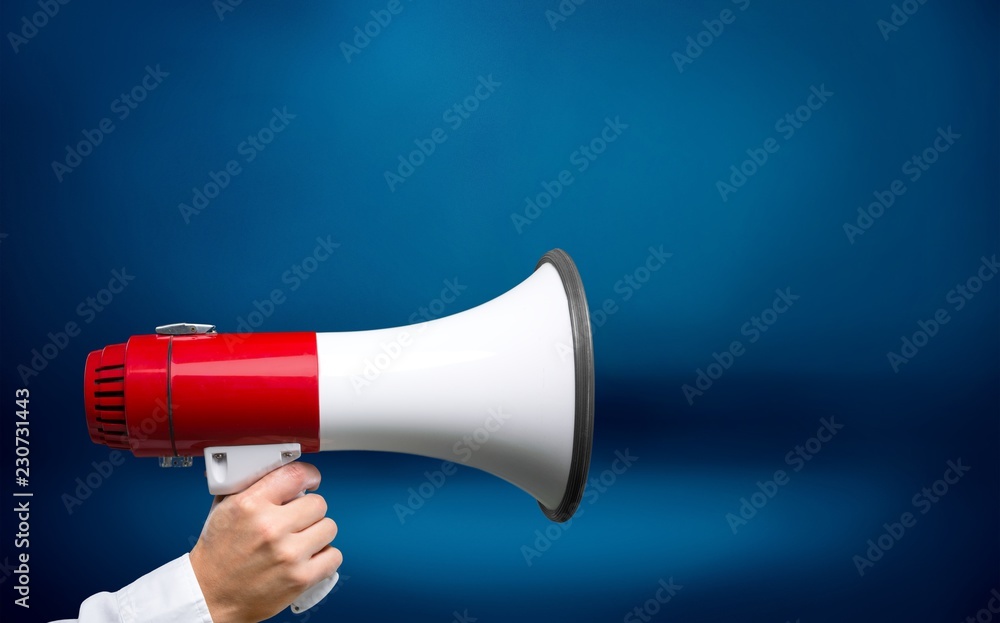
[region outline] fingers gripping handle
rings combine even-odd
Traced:
[[[297,443],[209,447],[204,450],[209,491],[214,495],[228,495],[241,492],[273,470],[297,459],[301,456],[301,446]],[[302,593],[291,605],[291,610],[296,614],[301,613],[319,603],[333,588],[339,579],[339,573],[335,572],[332,576],[325,578]],[[299,497],[305,494],[301,491]]]
[[[290,607],[293,613],[299,614],[311,608],[324,599],[337,583],[339,579],[339,573],[335,571],[332,576],[325,578],[302,593],[293,601]],[[304,491],[298,494],[297,498],[306,495]]]

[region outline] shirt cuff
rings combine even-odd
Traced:
[[[120,615],[122,623],[153,623],[183,621],[191,621],[197,623],[213,623],[201,589],[190,562],[189,553],[178,558],[145,575],[116,593]]]

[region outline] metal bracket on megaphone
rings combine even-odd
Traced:
[[[217,333],[216,325],[189,323],[174,323],[172,324],[162,325],[155,327],[155,333],[161,335],[181,335],[202,334]]]

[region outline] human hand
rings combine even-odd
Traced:
[[[330,545],[338,528],[332,519],[325,517],[327,505],[322,496],[313,493],[297,498],[303,490],[316,490],[321,479],[319,471],[312,465],[294,462],[272,471],[243,492],[221,498],[211,512],[200,537],[190,554],[190,560],[214,623],[232,623],[257,622],[277,614],[308,588],[337,571],[342,562],[342,553]]]

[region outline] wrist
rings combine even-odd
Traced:
[[[205,563],[197,543],[189,555],[191,566],[200,588],[213,623],[246,623],[239,618],[237,604],[225,599],[220,590],[220,582],[212,565]]]

